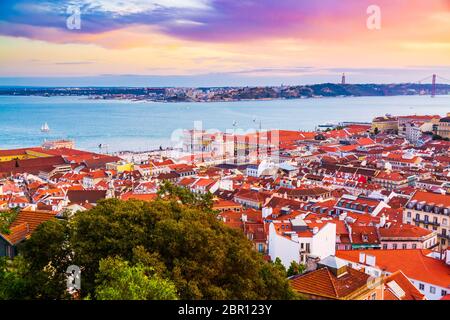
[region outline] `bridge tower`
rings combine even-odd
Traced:
[[[341,82],[341,84],[344,85],[346,84],[346,77],[344,72],[342,75]]]
[[[433,74],[432,79],[432,92],[431,97],[433,97],[434,98],[436,94],[436,81],[437,75],[435,74]]]

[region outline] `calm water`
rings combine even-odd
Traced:
[[[450,96],[440,96],[433,99],[425,96],[377,97],[309,99],[215,103],[156,103],[121,101],[99,101],[76,97],[16,97],[0,96],[0,149],[40,145],[45,138],[50,139],[70,138],[75,140],[78,148],[97,151],[99,143],[109,145],[108,151],[129,150],[142,151],[170,145],[172,133],[178,129],[188,129],[193,127],[195,121],[203,121],[203,128],[225,130],[233,127],[233,122],[237,120],[237,128],[245,130],[258,127],[261,120],[263,129],[275,129],[273,128],[312,130],[319,124],[344,121],[361,121],[370,122],[373,117],[389,113],[397,115],[418,114],[439,114],[443,116],[450,111]],[[46,121],[51,129],[50,133],[44,134],[40,132],[40,127]]]

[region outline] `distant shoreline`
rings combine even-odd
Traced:
[[[108,98],[96,99],[89,96],[83,95],[53,95],[49,96],[41,95],[14,95],[0,94],[0,97],[30,97],[53,98],[71,97],[89,101],[113,101],[117,102],[118,101],[136,103],[159,103],[168,104],[172,103],[176,104],[181,103],[193,103],[197,104],[216,103],[226,103],[249,102],[261,102],[280,101],[299,100],[322,99],[349,98],[371,98],[369,97],[378,98],[400,97],[411,96],[418,96],[429,97],[429,95],[424,94],[406,95],[402,95],[376,96],[371,95],[369,96],[317,96],[310,97],[289,98],[275,98],[253,99],[220,100],[203,101],[189,101],[185,100],[181,101],[152,100],[145,100],[147,99],[138,100],[131,98],[113,98],[115,97]],[[436,95],[436,97],[441,97],[450,96],[450,94],[446,94]]]
[[[158,102],[162,103],[189,102],[232,102],[290,100],[315,98],[356,97],[411,96],[432,96],[434,91],[435,95],[450,95],[450,85],[444,84],[437,84],[435,88],[430,84],[418,84],[414,83],[400,84],[338,84],[326,83],[324,84],[289,86],[263,87],[217,87],[183,88],[119,87],[0,87],[0,96],[39,96],[43,97],[70,96],[85,97],[90,100],[122,100],[136,102]]]

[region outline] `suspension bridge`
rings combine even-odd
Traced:
[[[437,88],[439,84],[448,85],[450,85],[450,79],[440,76],[436,74],[433,74],[412,83],[422,84],[426,84],[427,82],[432,85],[431,86],[431,97],[435,97],[437,92]],[[345,73],[343,73],[341,79],[341,84],[344,85],[346,84],[346,77]]]
[[[450,84],[450,79],[445,78],[440,76],[436,74],[432,74],[434,75],[429,76],[418,81],[419,84],[421,84],[424,82],[432,80],[431,81],[431,86],[432,84],[431,93],[431,97],[435,97],[436,95],[437,83],[438,85],[437,80],[443,81],[442,84]]]

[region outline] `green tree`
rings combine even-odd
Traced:
[[[257,252],[252,249],[251,242],[239,231],[227,227],[214,216],[195,207],[182,205],[176,201],[156,201],[152,203],[134,200],[124,202],[113,198],[99,203],[95,208],[77,214],[73,219],[72,245],[75,255],[75,264],[83,267],[82,282],[83,294],[95,295],[96,275],[99,271],[99,261],[112,256],[118,256],[127,261],[132,261],[137,259],[163,262],[163,277],[170,279],[175,285],[181,299],[282,299],[292,294],[284,274],[268,265]]]
[[[292,261],[287,271],[287,276],[290,277],[296,275],[298,275],[303,274],[306,269],[306,267],[304,264],[300,264],[294,261]]]
[[[0,233],[5,234],[10,234],[10,230],[9,228],[11,224],[16,218],[20,210],[16,209],[10,209],[12,210],[0,211]]]
[[[173,184],[167,181],[161,185],[159,190],[158,195],[160,199],[180,201],[182,204],[191,206],[206,211],[211,211],[213,203],[213,197],[211,193],[201,194],[195,194],[191,192],[187,189]]]
[[[34,273],[30,271],[30,264],[20,255],[9,261],[4,258],[0,260],[0,300],[13,300],[36,299],[63,299],[68,297],[63,287],[56,285],[54,269],[49,267]]]
[[[42,223],[34,232],[31,238],[18,246],[20,255],[14,259],[13,264],[18,266],[16,269],[21,279],[23,279],[27,288],[27,295],[23,298],[38,299],[62,299],[68,297],[66,282],[66,271],[68,266],[72,264],[73,257],[69,239],[70,233],[70,228],[67,221],[55,219]]]
[[[378,127],[375,127],[374,132],[375,135],[378,135],[380,131],[379,131]]]
[[[81,267],[81,298],[91,297],[95,299],[131,299],[172,298],[175,291],[180,299],[288,299],[297,297],[289,286],[284,266],[280,262],[273,264],[266,262],[240,230],[235,230],[226,226],[197,200],[189,200],[184,205],[177,196],[173,198],[167,194],[164,198],[151,203],[137,200],[121,201],[117,199],[103,200],[90,210],[79,212],[69,221],[52,220],[41,225],[19,249],[20,255],[12,262],[18,266],[13,270],[6,268],[2,275],[8,288],[18,288],[7,292],[7,296],[14,295],[21,299],[67,299],[65,270],[72,264]],[[189,199],[191,195],[182,192],[181,196]],[[144,288],[141,294],[137,288]],[[162,291],[155,290],[160,285]]]
[[[54,219],[43,223],[37,227],[32,236],[26,241],[19,245],[19,251],[30,264],[30,271],[34,272],[42,270],[47,266],[51,265],[59,272],[64,273],[71,263],[73,256],[70,244],[70,224],[65,220],[60,220]]]
[[[19,274],[13,270],[11,270],[11,262],[5,257],[0,257],[0,300],[5,300],[16,299],[21,297],[25,294],[24,289],[25,288],[24,283]]]
[[[118,257],[102,259],[99,266],[99,271],[96,276],[97,285],[95,291],[96,299],[101,300],[175,300],[178,298],[174,284],[170,281],[162,278],[152,272],[142,264],[131,265],[126,261]]]
[[[278,256],[275,260],[275,261],[272,262],[273,266],[281,272],[285,274],[286,274],[286,269],[284,265],[283,265],[281,260]]]

